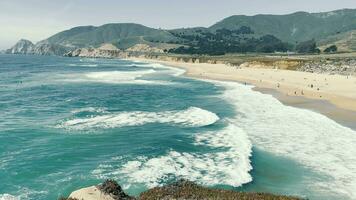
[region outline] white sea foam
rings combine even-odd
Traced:
[[[175,76],[179,76],[185,73],[185,70],[174,67],[169,67],[171,66],[164,65],[157,63],[139,63],[141,64],[136,64],[133,66],[142,67],[146,67],[156,69],[166,69],[170,71],[170,73],[174,75]]]
[[[89,107],[85,107],[87,108],[82,108],[76,109],[71,111],[72,114],[75,114],[85,112],[100,113],[107,113],[107,110],[104,108],[99,108]]]
[[[197,127],[206,126],[215,123],[219,118],[216,114],[206,110],[195,107],[191,107],[187,109],[179,111],[152,112],[144,112],[140,111],[132,112],[127,112],[111,113],[103,115],[97,115],[86,118],[78,118],[72,119],[65,121],[56,127],[78,130],[86,130],[96,128],[114,128],[128,126],[136,126],[143,125],[149,123],[165,123],[179,125],[189,127]]]
[[[84,75],[87,79],[94,81],[104,82],[111,83],[117,83],[128,82],[139,81],[148,82],[143,80],[138,80],[136,79],[140,78],[145,75],[155,73],[155,70],[145,70],[143,71],[125,72],[121,71],[117,71],[99,72],[91,72]]]
[[[0,200],[20,200],[20,198],[9,194],[0,194]]]
[[[49,193],[46,191],[38,191],[24,187],[19,187],[19,189],[16,193],[16,195],[9,194],[5,193],[6,194],[0,194],[0,200],[20,200],[37,199],[43,199],[43,196]]]
[[[126,187],[136,183],[143,184],[149,187],[154,187],[171,178],[184,178],[205,185],[218,185],[223,184],[235,186],[241,186],[242,184],[250,182],[252,178],[249,172],[252,168],[249,157],[251,156],[252,146],[247,136],[243,130],[231,124],[222,130],[217,132],[208,132],[196,135],[195,140],[195,145],[202,145],[219,149],[211,153],[200,154],[183,152],[179,152],[172,150],[165,155],[155,158],[137,158],[137,160],[127,162],[124,166],[117,166],[114,164],[105,164],[101,165],[95,170],[92,173],[100,178],[116,177],[127,181]]]
[[[68,66],[73,67],[98,67],[98,64],[68,64]]]
[[[330,177],[323,182],[313,182],[308,187],[313,187],[317,190],[336,193],[347,196],[351,199],[356,199],[356,132],[339,124],[332,120],[320,114],[308,110],[300,109],[284,105],[272,96],[253,91],[250,87],[235,83],[216,83],[228,87],[228,89],[223,97],[235,105],[238,113],[237,117],[235,121],[248,135],[251,139],[254,145],[266,151],[293,159],[299,162],[305,166],[321,174]]]
[[[156,72],[155,70],[151,69],[150,70],[132,71],[112,71],[92,72],[80,74],[75,74],[65,75],[61,77],[60,76],[60,80],[64,80],[68,82],[96,82],[112,84],[169,84],[168,82],[153,80],[146,80],[140,79],[144,76],[152,74]]]

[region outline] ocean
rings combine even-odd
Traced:
[[[284,105],[272,96],[253,91],[252,86],[235,83],[192,79],[183,76],[184,71],[159,64],[153,64],[123,60],[10,55],[0,55],[0,200],[56,199],[77,189],[101,183],[104,179],[115,179],[130,195],[136,195],[145,190],[181,179],[187,179],[208,187],[224,188],[241,191],[252,191],[301,196],[311,199],[356,199],[356,132],[316,112]]]

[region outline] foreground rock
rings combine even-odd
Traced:
[[[145,192],[141,193],[139,197],[132,197],[126,194],[122,189],[116,182],[111,180],[106,180],[103,184],[99,185],[81,189],[76,191],[71,194],[69,198],[62,198],[59,200],[153,200],[151,199],[160,200],[169,200],[173,199],[180,200],[198,200],[202,199],[211,200],[229,199],[254,200],[299,200],[300,198],[276,195],[269,194],[265,193],[255,193],[239,192],[227,190],[219,189],[212,189],[203,187],[189,181],[183,180],[161,187],[157,187],[149,190]]]
[[[103,193],[102,191],[95,186],[91,186],[93,187],[89,187],[78,190],[71,193],[69,198],[67,199],[76,199],[80,200],[82,199],[89,200],[114,200],[114,199],[111,195]]]

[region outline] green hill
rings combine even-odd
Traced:
[[[350,31],[333,35],[321,40],[318,45],[321,47],[319,48],[323,50],[326,48],[332,45],[336,45],[338,49],[338,51],[343,52],[349,52],[356,51],[356,30],[351,30],[353,31]]]
[[[138,44],[146,44],[152,47],[158,47],[165,50],[176,49],[171,52],[178,53],[217,54],[242,52],[265,52],[296,51],[295,47],[301,44],[309,44],[316,47],[315,41],[322,50],[329,45],[336,45],[340,51],[356,51],[356,43],[354,34],[356,30],[356,9],[345,9],[335,11],[319,13],[296,12],[296,13],[284,15],[257,15],[253,16],[237,15],[226,18],[210,27],[200,27],[169,30],[156,29],[133,23],[113,23],[100,26],[82,26],[73,28],[56,34],[36,44],[36,51],[31,53],[46,54],[58,54],[79,48],[88,47],[98,47],[104,43],[111,43],[121,49],[127,49]],[[59,51],[55,50],[58,48],[62,49]]]
[[[229,17],[217,23],[209,28],[210,30],[214,31],[225,28],[231,30],[235,30],[243,26],[249,27],[254,31],[256,35],[261,35],[270,34],[275,36],[283,41],[293,43],[314,39],[318,41],[332,35],[352,30],[356,30],[356,9],[346,9],[329,12],[317,13],[298,12],[286,15],[262,15],[250,16],[238,15]]]
[[[116,23],[114,24],[106,24],[98,27],[90,26],[77,27],[72,29],[61,32],[41,42],[44,43],[57,44],[66,46],[81,47],[85,47],[92,46],[96,47],[104,43],[112,43],[117,44],[119,48],[127,48],[134,45],[134,44],[153,41],[158,42],[165,42],[177,40],[172,34],[167,31],[147,27],[142,25],[130,23]]]

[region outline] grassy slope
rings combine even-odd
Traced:
[[[223,28],[232,29],[236,29],[242,26],[248,26],[252,28],[257,35],[271,34],[284,41],[289,42],[305,41],[313,38],[317,40],[333,35],[339,32],[345,32],[356,29],[356,9],[347,9],[330,12],[312,14],[304,12],[299,12],[287,15],[266,15],[246,16],[242,15],[232,16],[221,21],[209,28],[215,30]]]
[[[349,52],[356,51],[356,30],[352,30],[354,31],[350,31],[343,33],[337,34],[326,38],[320,41],[319,43],[320,49],[324,50],[326,48],[331,45],[335,45],[338,47],[338,51],[345,52]]]
[[[163,41],[163,42],[168,41],[176,40],[177,39],[168,32],[168,31],[150,28],[142,25],[137,24],[125,23],[120,23],[116,24],[108,24],[98,27],[89,26],[83,27],[79,27],[75,28],[65,31],[59,33],[45,40],[50,43],[66,45],[71,44],[78,47],[83,47],[92,46],[96,47],[103,43],[111,43],[118,44],[120,48],[127,48],[135,44],[148,42],[152,40]]]

